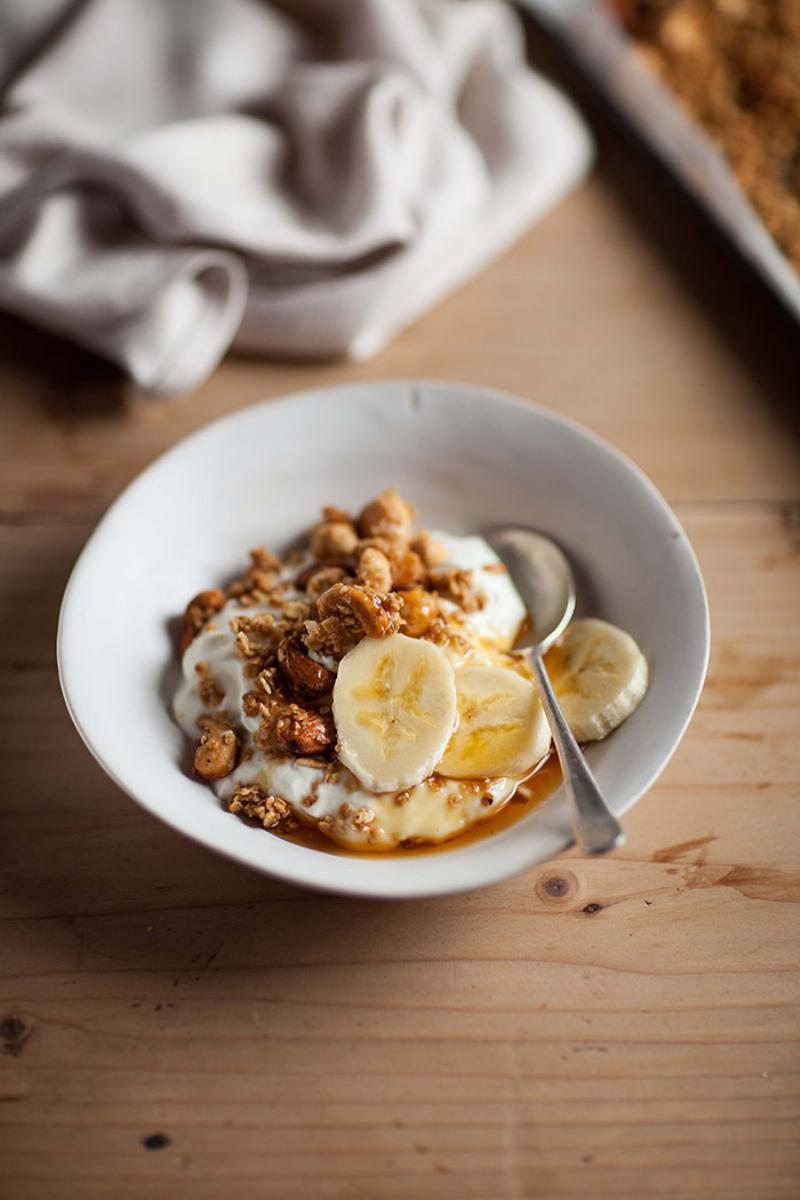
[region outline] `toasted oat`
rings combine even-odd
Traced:
[[[208,709],[218,709],[224,700],[224,692],[211,676],[208,663],[200,660],[195,666],[195,670],[199,677],[197,686],[200,699],[204,707]]]
[[[327,784],[337,782],[342,776],[344,769],[341,763],[335,759],[327,765],[322,781]]]
[[[284,621],[292,624],[297,625],[310,617],[312,609],[309,603],[295,599],[289,599],[282,602],[280,608],[281,616]]]
[[[236,636],[235,640],[236,650],[242,658],[256,660],[263,665],[274,658],[283,634],[283,627],[271,613],[259,612],[259,613],[239,615],[231,619],[230,627]]]
[[[256,677],[255,682],[258,689],[264,695],[270,695],[276,690],[277,684],[277,669],[274,667],[269,667],[261,670]]]
[[[202,714],[197,718],[196,724],[199,729],[204,730],[222,730],[234,727],[234,720],[226,710],[220,709],[219,710],[209,711]]]
[[[305,623],[301,639],[309,652],[338,661],[364,637],[363,630],[356,622],[349,622],[337,615],[320,621],[312,620]]]
[[[319,821],[319,830],[330,837],[338,836],[343,837],[354,832],[362,833],[366,832],[371,841],[375,841],[379,833],[375,827],[376,813],[367,806],[354,807],[345,801],[339,808],[336,814],[327,815]]]
[[[430,587],[444,598],[449,600],[456,604],[465,612],[476,611],[485,606],[485,599],[482,594],[475,591],[472,572],[455,568],[437,571],[430,574]]]
[[[275,829],[281,826],[285,829],[287,824],[292,821],[290,805],[284,798],[266,794],[261,787],[255,784],[239,784],[227,804],[228,811],[259,821],[267,829]]]
[[[228,589],[228,596],[236,599],[244,608],[265,601],[279,585],[281,562],[276,556],[262,547],[256,547],[250,551],[251,564],[242,577],[231,584]]]

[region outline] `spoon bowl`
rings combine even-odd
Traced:
[[[537,646],[543,655],[564,632],[575,611],[576,591],[573,573],[567,557],[555,541],[538,531],[522,527],[503,527],[487,533],[487,539],[508,568],[517,590],[527,610],[529,621],[517,644],[517,649],[528,649]]]
[[[565,554],[553,540],[538,531],[522,527],[503,527],[488,532],[487,539],[505,564],[528,612],[529,626],[517,648],[528,657],[539,685],[542,701],[559,758],[566,790],[571,801],[572,821],[576,841],[584,852],[591,854],[604,853],[622,844],[624,836],[621,826],[611,811],[564,716],[548,675],[543,656],[566,629],[575,611],[576,592],[573,574]]]

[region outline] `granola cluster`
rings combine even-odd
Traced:
[[[237,654],[241,657],[250,686],[242,701],[245,715],[259,721],[252,743],[260,750],[328,768],[335,767],[336,732],[331,709],[331,697],[339,661],[364,638],[381,638],[397,632],[438,642],[458,640],[451,610],[442,612],[443,599],[465,614],[482,607],[483,596],[473,588],[470,572],[445,568],[446,550],[428,531],[413,529],[413,508],[393,489],[387,489],[355,516],[328,506],[310,533],[308,550],[294,555],[285,563],[262,548],[252,550],[250,567],[226,590],[203,591],[190,602],[183,617],[180,644],[182,654],[201,629],[209,629],[229,599],[245,610],[230,619]],[[211,782],[228,776],[248,753],[234,716],[217,711],[202,718],[203,731],[194,756],[194,773]],[[285,800],[264,795],[256,785],[238,786],[227,804],[230,810],[274,828],[289,818]],[[223,695],[203,662],[197,665],[201,697],[208,706],[218,707]],[[359,828],[372,816],[367,809],[341,813],[339,818]]]
[[[612,5],[647,62],[721,148],[739,182],[771,234],[796,271],[800,274],[800,0],[615,0]]]
[[[239,784],[228,802],[228,811],[261,823],[265,829],[279,829],[287,833],[297,827],[297,821],[291,814],[291,807],[285,799],[272,795],[268,795],[257,784]]]

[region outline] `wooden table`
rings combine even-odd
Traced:
[[[0,530],[2,542],[2,920],[0,935],[0,1191],[4,1199],[325,1200],[649,1199],[790,1200],[798,1195],[800,800],[799,339],[733,261],[720,254],[695,215],[596,113],[601,162],[592,180],[497,263],[365,366],[285,366],[232,356],[198,394],[164,404],[136,396],[108,367],[8,320],[2,324]],[[675,506],[699,554],[711,597],[714,645],[709,682],[688,736],[660,781],[627,819],[628,845],[612,858],[593,862],[573,853],[502,886],[450,899],[399,905],[360,903],[308,894],[247,872],[179,838],[121,795],[84,751],[61,703],[53,657],[59,599],[71,564],[107,503],[156,454],[215,415],[306,385],[409,374],[458,378],[523,393],[597,430],[636,459]],[[545,873],[569,884],[561,897],[540,887]]]

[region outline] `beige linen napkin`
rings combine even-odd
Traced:
[[[592,156],[588,134],[567,101],[526,68],[517,18],[496,0],[73,0],[2,0],[0,21],[0,306],[89,347],[121,366],[144,388],[177,392],[201,383],[232,342],[250,352],[311,358],[372,356],[396,332],[503,249],[582,177]]]

